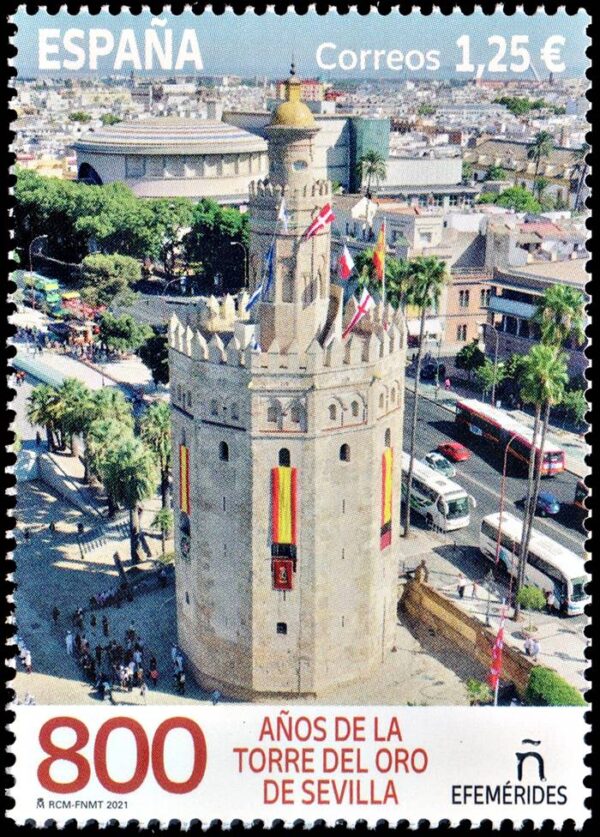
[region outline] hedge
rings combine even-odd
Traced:
[[[583,706],[587,705],[585,700],[579,691],[554,671],[537,665],[531,671],[526,692],[526,700],[530,705],[541,706]]]

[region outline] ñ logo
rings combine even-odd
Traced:
[[[527,759],[533,759],[536,763],[537,761],[539,781],[546,781],[544,766],[544,761],[541,755],[533,750],[530,750],[526,752],[517,752],[515,753],[517,760],[517,780],[522,782],[524,769],[524,764]],[[527,744],[535,746],[539,746],[542,742],[530,739],[523,739],[521,744]]]

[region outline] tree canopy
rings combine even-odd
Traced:
[[[141,267],[139,261],[129,256],[96,254],[87,256],[83,260],[83,272],[81,293],[85,301],[96,306],[107,306],[113,303],[128,304],[134,285],[141,280]]]
[[[541,211],[541,206],[538,200],[526,189],[520,186],[512,186],[499,193],[485,192],[479,195],[477,202],[493,204],[520,212],[526,212],[537,213]]]
[[[152,335],[152,328],[146,324],[138,323],[129,313],[118,317],[108,312],[101,316],[99,331],[99,339],[101,343],[107,350],[117,352],[137,351],[142,344]]]
[[[203,199],[194,206],[191,217],[191,229],[184,239],[184,248],[188,262],[201,263],[203,278],[212,285],[217,274],[221,274],[223,290],[237,290],[244,285],[244,265],[245,255],[242,247],[232,245],[232,241],[248,247],[248,217],[235,208],[219,206],[214,200]]]
[[[164,330],[159,327],[153,327],[153,334],[148,337],[141,345],[137,351],[138,356],[151,372],[153,380],[155,384],[167,384],[169,380],[168,349],[168,340]]]

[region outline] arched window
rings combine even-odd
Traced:
[[[331,421],[335,421],[337,417],[337,410],[336,406],[333,404],[329,406],[329,420]]]
[[[350,448],[348,444],[344,443],[340,448],[339,457],[341,461],[346,462],[350,462]]]
[[[226,462],[229,461],[229,447],[227,443],[222,440],[219,445],[219,459]]]
[[[394,386],[391,391],[391,401],[393,405],[396,401],[396,390]]]
[[[290,412],[290,416],[291,422],[296,424],[300,423],[301,417],[301,411],[299,405],[292,405]]]
[[[187,396],[187,404],[188,408],[191,408],[192,406],[192,395],[191,391],[188,391]]]
[[[178,384],[177,387],[177,392],[176,399],[177,397],[177,402],[179,402],[181,401],[182,389],[180,384]]]
[[[217,399],[212,399],[210,403],[210,407],[211,415],[214,416],[218,416],[219,412],[218,407],[218,403]]]
[[[284,467],[289,467],[291,462],[290,453],[289,449],[285,448],[281,448],[279,452],[279,466]]]
[[[357,417],[359,416],[359,405],[357,401],[353,401],[351,405],[351,410],[352,416],[356,418]]]
[[[386,447],[390,447],[391,445],[391,432],[389,428],[385,430],[384,443]]]
[[[384,409],[385,401],[384,395],[382,392],[379,397],[379,407],[380,409]]]
[[[237,403],[233,402],[231,406],[231,416],[232,420],[238,420],[239,418],[239,411]]]
[[[275,405],[271,405],[268,409],[267,414],[267,419],[269,423],[276,423],[278,419],[278,410]]]

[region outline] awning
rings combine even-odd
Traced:
[[[438,338],[442,332],[442,327],[440,319],[433,317],[428,317],[425,321],[425,326],[424,335],[425,339],[430,338]],[[420,318],[414,318],[406,320],[408,335],[412,337],[418,337],[420,332]]]

